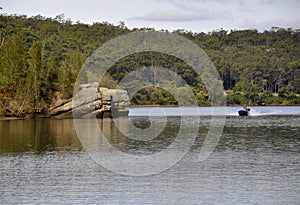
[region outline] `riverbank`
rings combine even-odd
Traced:
[[[51,116],[49,116],[49,112],[44,112],[46,113],[33,113],[21,116],[10,116],[12,115],[4,116],[0,116],[0,120],[2,121],[9,120],[19,120],[30,119],[47,118],[51,118]],[[181,106],[175,105],[131,105],[126,108],[127,109],[126,113],[128,113],[128,109],[132,109],[155,108],[178,108]],[[276,107],[281,108],[287,107],[292,108],[292,107],[296,108],[294,110],[300,109],[300,105],[286,105],[280,104],[282,105],[247,105],[248,107],[253,108],[257,108],[261,109],[268,108],[276,109]],[[237,108],[235,109],[241,108],[245,105],[241,105],[235,104],[233,105],[226,105],[227,108],[232,109]],[[195,107],[208,109],[212,107],[217,107],[215,106],[194,106],[195,109]],[[55,117],[62,119],[73,118],[73,115],[68,116]],[[194,107],[188,106],[184,106],[184,108],[192,108]],[[111,115],[107,115],[108,118]]]
[[[7,120],[21,120],[24,118],[14,117],[0,117],[0,121],[1,121],[4,120],[2,121]]]

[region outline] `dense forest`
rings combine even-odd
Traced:
[[[95,49],[111,39],[121,35],[138,30],[154,30],[150,28],[138,29],[128,29],[122,21],[117,26],[107,22],[97,23],[90,25],[65,19],[63,14],[59,15],[54,18],[47,18],[40,15],[29,17],[22,15],[12,15],[0,14],[0,116],[23,116],[46,112],[55,102],[71,98],[74,86],[78,73],[86,59]],[[300,105],[300,29],[286,29],[274,27],[267,31],[259,32],[255,29],[243,30],[235,30],[227,31],[222,29],[206,33],[195,33],[183,30],[172,31],[191,40],[204,50],[212,60],[220,75],[225,89],[228,105]],[[171,56],[153,52],[145,52],[132,55],[118,61],[110,68],[107,76],[100,85],[113,89],[127,73],[135,69],[145,66],[158,66],[170,69],[182,77],[192,89],[197,99],[199,105],[210,105],[210,100],[204,85],[187,64],[181,60]],[[154,85],[145,88],[137,93],[131,100],[131,104],[136,105],[148,104],[176,105],[177,103],[173,96]],[[86,79],[82,79],[83,84]]]

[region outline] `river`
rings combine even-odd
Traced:
[[[130,108],[129,116],[116,119],[96,119],[100,129],[108,141],[115,149],[133,156],[147,156],[164,151],[173,143],[180,133],[183,115],[188,127],[185,134],[196,130],[197,135],[192,144],[182,158],[168,168],[156,173],[138,176],[120,174],[96,162],[78,136],[72,119],[0,120],[0,204],[59,204],[63,203],[74,204],[225,204],[299,204],[300,197],[300,107],[295,106],[287,107],[251,107],[251,114],[247,117],[241,117],[237,116],[238,107],[227,107],[225,111],[223,132],[215,148],[206,160],[202,161],[197,160],[210,127],[212,115],[221,119],[217,107],[214,113],[211,108],[136,107]],[[164,126],[163,131],[156,138],[143,141],[128,138],[125,134],[120,132],[118,126],[126,127],[128,122],[132,122],[135,126],[145,130],[151,125],[150,114],[154,116],[152,120]],[[89,133],[89,126],[91,120],[81,120],[86,125],[83,133]],[[127,129],[129,135],[136,136],[140,134],[131,129]],[[175,155],[181,151],[180,147],[171,151]],[[200,120],[199,125],[195,123],[196,119]]]

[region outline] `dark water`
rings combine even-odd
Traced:
[[[214,152],[203,162],[196,161],[210,125],[210,116],[201,117],[198,135],[193,145],[183,159],[169,169],[157,174],[139,177],[120,175],[106,169],[95,162],[84,149],[77,137],[72,119],[58,120],[51,119],[0,121],[0,203],[53,204],[61,203],[80,204],[299,204],[300,197],[300,115],[286,115],[283,110],[280,115],[260,115],[243,118],[235,116],[227,116],[223,133]],[[159,137],[145,142],[130,139],[119,132],[114,123],[109,119],[97,121],[99,125],[109,142],[122,151],[133,155],[150,154],[159,152],[167,148],[175,140],[180,124],[180,117],[172,116],[167,119],[166,126]],[[142,129],[149,127],[149,118],[140,116],[130,116],[129,120]],[[119,118],[118,122],[122,124],[126,119]],[[193,125],[194,118],[190,117],[190,124]],[[189,129],[198,129],[193,126]]]

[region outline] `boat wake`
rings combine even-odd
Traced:
[[[282,111],[281,110],[277,110],[271,109],[260,107],[252,108],[251,106],[251,110],[249,112],[249,116],[257,116],[274,115],[278,115],[282,114]],[[228,110],[227,111],[226,116],[239,116],[238,111],[241,109],[237,109],[235,110],[230,109]]]
[[[277,112],[270,110],[258,110],[252,109],[252,112],[251,110],[250,115],[255,116],[270,115],[277,115],[281,113],[280,111],[275,111]]]
[[[242,109],[242,107],[234,106],[227,106],[224,113],[224,107],[214,107],[214,110],[212,110],[212,107],[155,107],[157,108],[151,107],[133,107],[129,108],[129,116],[187,116],[224,116],[224,114],[229,117],[239,116],[238,111]],[[300,106],[251,106],[250,109],[249,116],[260,116],[281,115],[300,115]]]

